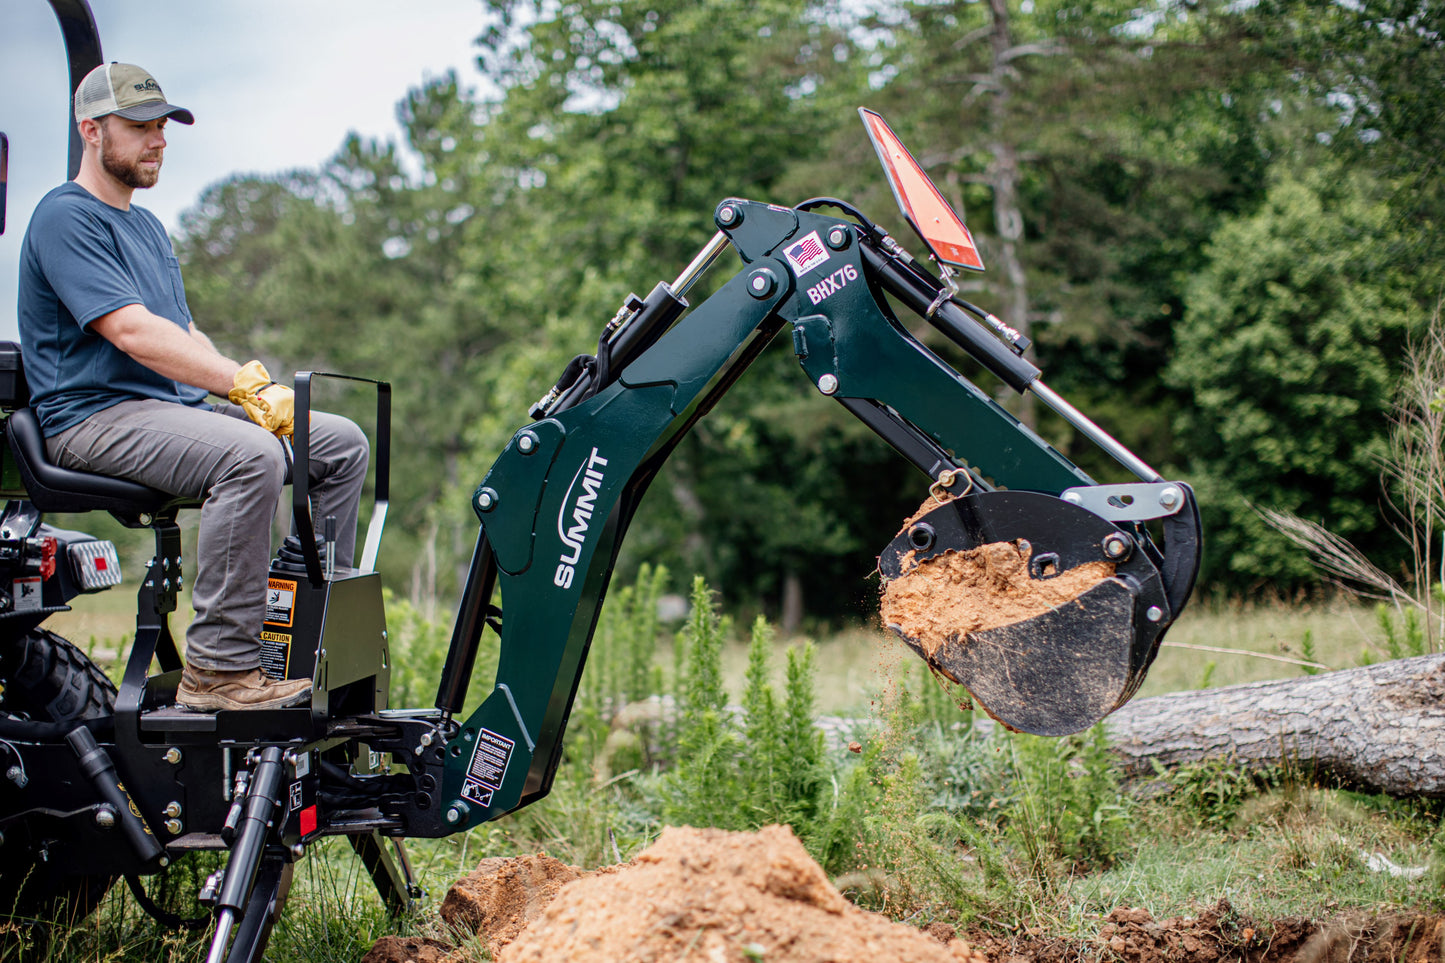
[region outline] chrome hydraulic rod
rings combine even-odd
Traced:
[[[1037,378],[1029,387],[1030,391],[1053,410],[1143,481],[1154,482],[1163,480],[1162,476]]]
[[[682,297],[687,291],[706,271],[716,259],[731,243],[725,232],[718,231],[687,267],[679,275],[669,288],[677,297]]]
[[[228,943],[235,921],[235,914],[233,910],[228,909],[221,911],[205,963],[224,963]]]

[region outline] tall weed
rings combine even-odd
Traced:
[[[725,628],[717,612],[713,595],[703,578],[694,577],[690,613],[679,643],[686,649],[685,675],[682,683],[676,740],[678,762],[667,783],[668,792],[662,813],[668,822],[733,829],[743,828],[745,820],[741,807],[746,793],[739,777],[737,761],[742,745],[735,721],[727,708],[722,682],[721,659]]]
[[[1053,739],[1024,735],[1009,736],[1014,792],[1007,809],[1007,834],[1022,852],[1030,875],[1047,889],[1061,872],[1109,865],[1119,857],[1126,843],[1132,805],[1121,789],[1103,726],[1095,726],[1083,734]]]

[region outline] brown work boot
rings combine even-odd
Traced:
[[[177,702],[189,708],[206,711],[280,708],[302,704],[309,700],[312,686],[310,680],[274,680],[257,668],[242,670],[210,670],[187,664],[177,691]]]

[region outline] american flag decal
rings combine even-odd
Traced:
[[[784,254],[794,270],[795,274],[800,277],[828,261],[830,256],[822,243],[817,231],[815,230],[784,249]]]

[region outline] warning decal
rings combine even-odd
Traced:
[[[292,648],[292,636],[289,634],[263,630],[260,634],[262,670],[273,678],[282,679],[289,678],[289,665]]]
[[[12,595],[14,610],[18,612],[38,610],[42,607],[42,579],[38,577],[14,578],[12,588]]]
[[[489,730],[480,729],[477,736],[477,742],[461,793],[462,797],[484,806],[490,806],[494,794],[501,786],[516,742]]]
[[[290,784],[288,792],[288,808],[287,813],[297,812],[299,813],[303,806],[303,783],[299,780]]]
[[[297,581],[269,578],[266,600],[265,622],[269,624],[290,627],[293,623]]]

